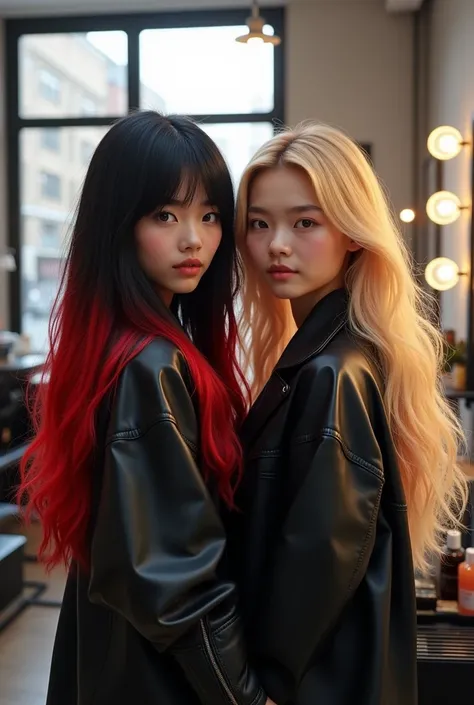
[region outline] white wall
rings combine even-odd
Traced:
[[[287,9],[286,57],[287,65],[286,88],[286,120],[291,124],[310,117],[342,127],[360,142],[373,142],[373,155],[376,168],[388,188],[393,204],[397,211],[412,204],[412,177],[413,103],[412,96],[413,64],[413,16],[388,14],[379,0],[311,0],[294,0]]]
[[[472,72],[474,64],[474,0],[434,0],[430,12],[430,53],[429,120],[428,131],[441,124],[453,125],[458,128],[467,139],[471,140],[472,122],[474,118],[474,85]],[[455,288],[442,294],[441,301],[443,327],[454,328],[460,338],[466,338],[468,307],[468,277],[463,277]],[[457,222],[442,229],[442,254],[457,261],[461,269],[468,269],[470,262],[470,246],[469,241],[470,211],[465,211]],[[471,195],[470,149],[464,149],[458,157],[444,164],[444,188],[456,192],[464,204],[469,204]]]
[[[4,55],[4,23],[0,17],[0,252],[7,246],[7,222],[6,199],[6,178],[5,174],[6,166],[5,110],[5,78]],[[9,327],[8,326],[7,273],[0,271],[0,329]]]

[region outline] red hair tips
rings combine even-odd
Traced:
[[[50,350],[45,364],[44,377],[35,401],[33,414],[35,435],[21,462],[21,483],[18,495],[19,501],[26,505],[26,519],[36,514],[42,522],[44,535],[38,554],[50,569],[59,563],[76,561],[86,569],[88,565],[87,533],[90,514],[92,476],[97,445],[96,430],[97,412],[105,395],[113,389],[124,367],[155,337],[164,337],[178,347],[188,364],[200,407],[202,471],[215,475],[221,497],[232,505],[234,475],[240,472],[241,452],[235,428],[245,414],[246,404],[237,379],[239,374],[235,356],[236,324],[232,315],[219,339],[215,336],[216,355],[213,369],[182,330],[145,307],[140,311],[128,312],[129,325],[119,334],[111,313],[96,299],[90,309],[81,304],[77,278],[73,269],[68,274],[64,295],[53,314],[50,330]]]

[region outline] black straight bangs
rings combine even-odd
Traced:
[[[207,134],[188,119],[181,117],[169,119],[165,136],[161,130],[148,145],[142,164],[143,188],[135,215],[135,221],[160,209],[178,199],[188,206],[192,202],[198,189],[202,188],[209,203],[219,211],[223,228],[233,228],[234,206],[234,193],[232,181],[225,161],[217,147]]]
[[[169,310],[162,311],[154,288],[144,273],[137,256],[135,226],[140,219],[171,203],[178,196],[189,204],[192,200],[201,187],[211,206],[219,212],[222,232],[221,241],[213,260],[195,292],[174,297],[172,313],[179,311],[181,322],[199,343],[201,351],[209,352],[212,338],[209,332],[219,319],[230,310],[232,295],[238,280],[238,262],[234,239],[234,192],[231,178],[225,160],[216,145],[204,131],[190,119],[183,116],[163,116],[153,111],[137,111],[118,121],[105,135],[95,151],[87,172],[78,209],[68,258],[81,280],[88,284],[114,314],[119,310],[127,321],[131,310],[139,311],[139,302],[145,302],[150,309],[160,309],[160,315],[169,317]]]

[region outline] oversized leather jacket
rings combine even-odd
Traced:
[[[243,431],[247,468],[236,500],[240,511],[229,519],[229,537],[243,603],[250,658],[267,693],[279,705],[414,705],[417,701],[416,668],[416,605],[407,512],[395,451],[382,400],[383,385],[373,349],[353,335],[347,321],[347,298],[341,289],[330,294],[317,305],[291,341],[247,419]]]
[[[123,371],[110,410],[106,410],[103,436],[99,431],[97,460],[94,470],[94,507],[90,531],[91,569],[87,576],[74,566],[68,578],[54,649],[47,705],[262,705],[266,698],[248,666],[237,609],[235,584],[225,578],[224,561],[226,543],[223,526],[213,498],[199,471],[199,430],[187,368],[179,352],[165,340],[157,339],[136,356]]]

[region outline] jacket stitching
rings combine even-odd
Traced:
[[[376,475],[379,479],[383,480],[384,476],[382,471],[378,467],[367,461],[351,451],[344,442],[340,433],[334,429],[327,427],[322,429],[322,437],[332,437],[339,442],[347,458],[372,473]]]
[[[276,471],[274,470],[263,470],[259,472],[259,477],[266,479],[270,479],[271,480],[276,479]]]
[[[294,445],[300,445],[318,440],[324,437],[331,437],[338,441],[346,457],[351,461],[357,464],[368,471],[374,474],[383,481],[384,477],[383,472],[376,466],[351,451],[344,442],[340,433],[334,429],[329,427],[324,427],[319,433],[307,434],[297,437],[294,442]],[[250,456],[252,460],[264,457],[280,457],[283,451],[279,448],[276,449],[262,450]]]
[[[355,580],[360,568],[362,562],[366,553],[369,541],[372,534],[378,512],[383,486],[380,486],[379,491],[378,489],[377,499],[374,505],[374,508],[372,512],[371,520],[367,531],[365,537],[363,545],[361,551],[360,551],[358,560],[353,572],[348,588],[349,593],[352,591]]]
[[[231,695],[235,698],[234,684],[232,682],[223,664],[219,650],[216,645],[214,637],[215,633],[209,627],[208,636],[210,641],[212,641],[213,649],[213,653],[215,658],[218,663],[222,676],[225,680],[227,686]],[[221,683],[221,686],[225,693],[225,690]],[[207,624],[208,622],[207,618],[206,620]]]
[[[250,705],[254,705],[262,696],[263,692],[263,690],[260,686],[255,697],[252,701]]]
[[[138,427],[121,431],[117,431],[112,434],[109,439],[108,443],[115,441],[113,440],[130,438],[134,439],[144,434],[159,422],[168,420],[176,424],[175,417],[169,412],[161,412],[155,419],[154,421],[144,428]]]
[[[225,623],[215,630],[214,631],[214,635],[218,635],[223,631],[234,624],[239,619],[238,615],[234,615],[228,619]]]
[[[145,428],[138,427],[124,431],[117,431],[107,440],[106,447],[118,440],[136,440],[145,435],[154,427],[161,423],[172,423],[177,429],[183,439],[192,451],[196,454],[198,450],[197,445],[183,434],[179,428],[176,420],[174,416],[168,412],[162,412],[155,421]]]
[[[214,655],[219,665],[221,672],[222,676],[226,679],[227,684],[231,692],[233,693],[233,685],[230,680],[227,673],[226,669],[224,668],[220,653],[215,643],[215,638],[214,640],[215,635],[213,631],[209,627],[209,637],[212,642],[213,646]]]
[[[399,511],[407,511],[408,508],[406,503],[394,502],[391,501],[390,504],[393,508]]]
[[[282,450],[279,448],[275,449],[271,449],[258,451],[250,454],[249,459],[252,459],[266,457],[281,457],[282,455]]]
[[[309,434],[298,437],[295,441],[295,445],[299,445],[315,441],[327,437],[331,437],[338,441],[347,459],[357,464],[378,477],[383,480],[384,476],[381,469],[351,451],[343,440],[341,434],[335,429],[328,427],[323,427],[319,433]]]

